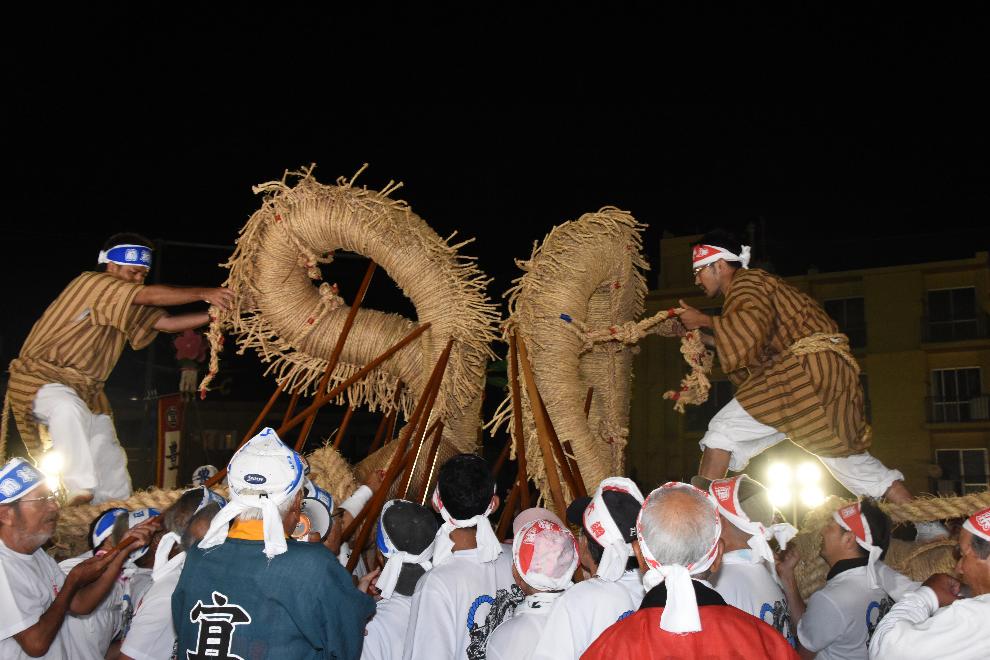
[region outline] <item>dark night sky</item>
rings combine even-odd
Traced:
[[[442,236],[455,230],[478,241],[466,249],[495,280],[490,293],[497,299],[518,273],[513,263],[554,225],[609,204],[628,210],[646,224],[647,253],[655,266],[661,233],[692,233],[718,223],[740,232],[751,219],[764,219],[769,256],[783,274],[803,272],[812,264],[831,270],[971,256],[990,247],[986,107],[966,97],[968,89],[985,86],[985,49],[974,17],[829,15],[823,8],[788,13],[692,17],[697,40],[683,34],[687,25],[656,8],[608,16],[555,4],[511,16],[470,18],[456,4],[391,14],[390,21],[342,9],[329,16],[272,16],[245,6],[191,10],[151,4],[154,13],[138,16],[129,7],[6,26],[4,165],[6,217],[0,228],[7,310],[0,322],[0,359],[10,360],[36,317],[72,276],[91,265],[104,236],[124,228],[171,240],[229,244],[258,203],[250,186],[315,161],[319,180],[329,182],[370,162],[361,182],[378,189],[392,178],[406,183],[400,195]],[[162,279],[175,284],[219,283],[221,253],[178,251],[169,254]],[[556,19],[566,10],[581,25],[571,31]]]

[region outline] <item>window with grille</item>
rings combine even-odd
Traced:
[[[926,339],[931,342],[976,339],[979,334],[975,288],[970,287],[928,291]]]
[[[849,298],[826,300],[823,305],[826,312],[837,324],[841,332],[848,336],[851,348],[862,348],[866,346],[867,340],[864,297],[852,297]]]
[[[932,371],[931,392],[931,421],[936,423],[947,422],[964,422],[987,419],[981,388],[981,369],[976,367],[953,369],[938,369]]]
[[[988,483],[987,449],[936,449],[936,462],[941,469],[938,491],[942,493],[953,493],[960,495],[986,490]]]

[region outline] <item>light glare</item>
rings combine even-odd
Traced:
[[[770,465],[768,472],[768,480],[771,485],[776,485],[783,486],[791,483],[792,479],[792,472],[790,467],[785,463],[778,462]]]
[[[57,451],[51,451],[44,455],[40,463],[40,469],[48,478],[55,478],[61,473],[64,467],[64,459],[61,453]]]
[[[768,492],[771,503],[776,507],[782,507],[787,505],[791,502],[792,494],[790,488],[783,486],[774,486],[768,489]]]
[[[821,470],[818,465],[812,462],[803,462],[797,469],[797,479],[798,483],[805,485],[818,484],[821,479]]]
[[[819,506],[824,502],[825,498],[823,490],[818,485],[812,485],[804,488],[801,492],[801,500],[804,505],[809,508],[815,508]]]

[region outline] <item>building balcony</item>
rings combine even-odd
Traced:
[[[929,425],[960,424],[986,422],[990,421],[990,394],[980,394],[963,401],[948,401],[943,397],[926,397],[926,420]]]
[[[935,320],[927,316],[922,318],[921,329],[922,343],[938,343],[985,339],[990,338],[990,317],[986,314],[979,314],[973,319]]]

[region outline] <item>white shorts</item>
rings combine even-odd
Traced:
[[[49,383],[40,388],[35,398],[33,412],[38,421],[47,426],[53,449],[59,451],[64,459],[62,481],[69,493],[85,490],[93,493],[93,505],[114,499],[125,499],[131,495],[131,481],[126,467],[127,461],[126,455],[117,440],[112,420],[107,414],[93,414],[72,388],[62,384]]]
[[[731,452],[729,469],[736,472],[742,471],[752,458],[785,439],[786,435],[756,420],[734,398],[710,419],[708,430],[700,442],[701,449],[712,448]],[[818,457],[837,481],[857,496],[881,497],[894,482],[904,478],[900,471],[889,469],[867,452],[840,458]]]

